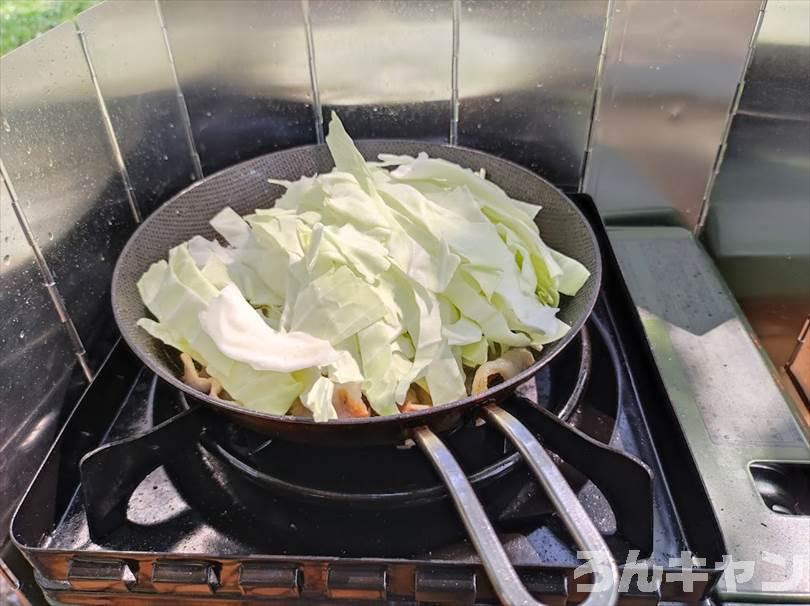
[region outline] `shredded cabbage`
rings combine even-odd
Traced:
[[[221,290],[210,302],[206,310],[199,313],[199,320],[205,333],[212,339],[219,350],[231,359],[245,363],[258,371],[267,370],[279,372],[292,372],[336,363],[339,357],[328,341],[313,336],[309,333],[298,331],[283,333],[273,329],[263,320],[259,312],[249,305],[235,285],[231,284]]]
[[[540,207],[512,198],[482,174],[422,153],[416,156],[380,154],[378,162],[366,162],[334,113],[326,141],[335,163],[333,172],[289,181],[270,180],[286,190],[273,207],[242,218],[227,206],[210,221],[223,242],[197,236],[168,252],[168,261],[155,262],[137,283],[141,297],[155,319],[142,318],[138,325],[166,344],[191,356],[238,404],[275,414],[286,414],[297,398],[318,422],[339,417],[333,400],[343,385],[358,385],[375,415],[397,414],[413,384],[427,390],[434,406],[466,397],[467,372],[486,362],[491,352],[530,346],[536,349],[563,336],[569,328],[556,317],[561,295],[574,295],[590,277],[584,265],[550,248],[541,240],[535,220],[543,220]]]

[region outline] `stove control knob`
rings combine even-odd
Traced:
[[[158,560],[152,566],[152,583],[156,591],[164,593],[213,594],[219,586],[219,578],[214,565],[207,562],[166,560]]]

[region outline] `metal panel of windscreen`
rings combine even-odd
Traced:
[[[73,369],[77,367],[70,342],[47,293],[31,249],[25,238],[11,206],[10,196],[0,177],[0,319],[0,450],[0,541],[4,540],[12,512],[51,444],[63,412],[63,406],[73,404],[64,397]]]
[[[459,93],[459,143],[496,154],[529,167],[559,186],[573,188],[578,187],[594,96],[594,89],[607,12],[607,0],[580,0],[573,2],[526,0],[462,0],[460,16]]]
[[[810,294],[810,134],[810,80],[808,76],[808,55],[810,51],[810,3],[787,0],[771,0],[767,6],[739,105],[729,133],[726,152],[711,194],[706,225],[707,243],[737,297],[780,297],[770,305],[783,317],[792,317],[793,326],[785,332],[795,333],[807,311]]]
[[[739,113],[773,113],[788,119],[810,121],[810,80],[807,76],[808,56],[810,49],[810,3],[790,0],[768,0],[762,23],[756,42],[756,48],[745,81],[745,86],[739,106]]]
[[[195,177],[191,151],[179,105],[171,66],[155,4],[148,1],[105,2],[81,14],[77,20],[85,35],[94,67],[139,206],[145,216],[160,203],[190,183]]]
[[[119,252],[135,225],[120,174],[114,162],[95,92],[74,25],[67,22],[2,58],[0,85],[2,124],[0,135],[3,159],[35,238],[41,248],[95,368],[105,356],[115,335],[109,300],[109,287],[113,266]]]
[[[741,78],[761,4],[760,0],[729,0],[725,1],[663,0],[652,2],[633,0],[617,0],[613,6],[602,76],[599,109],[595,118],[584,189],[593,196],[607,220],[617,222],[677,223],[693,228],[698,221],[705,192],[722,139],[737,86]]]
[[[309,3],[317,78],[326,123],[332,110],[338,113],[353,138],[406,138],[446,142],[449,136],[451,112],[452,4],[446,0],[403,0],[380,2],[357,2],[316,0]]]
[[[300,1],[241,1],[213,2],[205,0],[162,0],[160,3],[181,87],[187,103],[198,151],[206,174],[246,159],[278,149],[315,142],[315,135],[305,27]]]

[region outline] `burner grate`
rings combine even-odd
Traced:
[[[276,440],[268,444],[264,437],[222,422],[205,410],[190,409],[174,389],[153,379],[145,401],[158,425],[156,431],[105,446],[81,462],[84,501],[75,503],[77,519],[88,518],[87,536],[103,546],[116,539],[109,537],[127,525],[127,501],[130,519],[166,518],[153,499],[138,496],[136,508],[130,495],[150,470],[163,463],[177,501],[202,513],[207,523],[257,549],[330,555],[358,555],[407,556],[445,546],[464,537],[464,531],[444,489],[420,450],[393,447],[319,448]],[[444,438],[467,472],[492,517],[511,529],[535,528],[554,510],[529,478],[519,456],[506,443],[502,435],[470,420]],[[628,475],[624,457],[570,433],[549,414],[532,415],[531,404],[516,401],[505,407],[530,423],[563,458],[582,470],[597,468],[590,474],[618,504],[618,511],[628,531],[629,542],[646,553],[650,550],[650,529],[639,510],[649,518],[649,479],[646,470]],[[585,337],[567,358],[562,358],[523,393],[546,393],[553,410],[569,410],[572,397],[582,399],[575,418],[589,428],[597,440],[609,441],[616,412],[589,410],[594,397],[583,389],[588,372],[590,340]],[[586,484],[585,476],[566,466],[569,482],[578,489]],[[617,393],[616,385],[608,382],[610,375],[593,384]],[[364,461],[361,474],[345,469],[358,461]],[[531,497],[524,507],[514,507],[528,491]],[[616,478],[623,478],[624,491],[613,488]],[[155,489],[165,493],[165,480],[154,484]],[[324,532],[324,528],[341,528],[341,533]],[[612,516],[611,508],[602,497],[602,506]],[[392,529],[392,516],[402,530]],[[637,503],[629,502],[625,495],[633,494]],[[255,537],[273,537],[263,543]],[[627,493],[627,485],[639,487]],[[604,400],[616,403],[615,395]],[[256,445],[264,446],[256,456]],[[579,367],[578,373],[564,372]],[[273,515],[256,516],[257,511]]]

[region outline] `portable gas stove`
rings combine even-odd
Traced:
[[[113,604],[401,603],[494,603],[494,590],[439,479],[416,447],[332,449],[270,441],[198,410],[153,377],[115,337],[108,294],[113,265],[132,230],[162,202],[194,182],[236,163],[280,149],[324,141],[324,119],[336,109],[355,138],[404,138],[473,147],[524,165],[561,187],[595,196],[572,195],[594,226],[604,257],[604,284],[594,315],[568,349],[506,406],[546,446],[621,565],[620,603],[718,606],[810,604],[810,412],[798,398],[792,403],[781,386],[801,388],[808,330],[798,331],[808,312],[810,138],[808,4],[791,0],[728,0],[724,2],[409,0],[381,2],[103,1],[0,59],[0,486],[0,603]],[[527,586],[545,603],[563,606],[585,601],[592,578],[557,514],[516,453],[488,426],[472,416],[440,437],[458,458]],[[774,346],[769,362],[754,332]],[[797,332],[805,346],[790,356]]]
[[[12,538],[33,566],[36,581],[49,602],[64,604],[184,603],[227,604],[282,599],[304,603],[371,600],[405,603],[494,603],[496,598],[449,498],[427,459],[410,445],[335,449],[266,439],[194,407],[148,372],[120,342],[73,412],[20,505],[12,523]],[[591,199],[581,194],[574,197],[597,231],[605,256],[606,276],[596,311],[577,341],[505,406],[532,430],[555,457],[619,562],[638,573],[621,587],[620,603],[701,602],[719,580],[725,547],[701,479],[657,372],[638,319]],[[542,602],[559,605],[584,600],[589,576],[573,542],[516,452],[505,446],[503,436],[472,417],[443,437],[466,471],[529,590]]]

